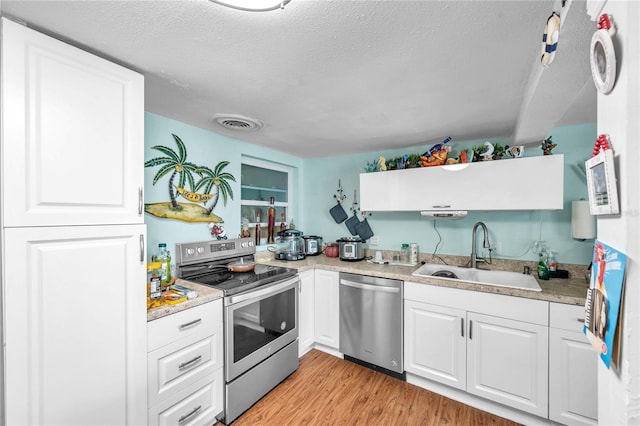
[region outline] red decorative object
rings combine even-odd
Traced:
[[[608,135],[604,134],[600,134],[597,138],[593,148],[592,157],[594,157],[598,155],[601,150],[604,151],[611,149]]]
[[[599,19],[598,22],[597,28],[600,29],[604,29],[608,31],[612,36],[611,31],[611,30],[615,31],[615,27],[612,27],[611,21],[611,17],[607,14],[602,14]]]

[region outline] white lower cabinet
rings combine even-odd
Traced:
[[[315,342],[332,349],[338,350],[339,346],[339,272],[333,271],[315,269],[314,296],[314,328]]]
[[[584,323],[584,307],[550,303],[550,333],[549,356],[549,419],[568,425],[594,425],[598,423],[597,372],[598,352],[588,341],[582,330]]]
[[[548,302],[457,289],[405,282],[405,367],[408,372],[541,417],[548,417]]]
[[[148,425],[211,425],[216,423],[216,417],[223,409],[223,335],[222,298],[152,321],[148,323]]]
[[[299,289],[300,293],[298,315],[299,339],[299,355],[300,357],[314,347],[314,325],[315,321],[314,316],[314,285],[315,283],[314,270],[308,270],[299,273],[300,283]]]

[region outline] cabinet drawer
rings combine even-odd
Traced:
[[[584,307],[579,305],[570,305],[558,303],[550,303],[550,327],[572,331],[583,332],[585,313]]]
[[[148,425],[205,425],[209,426],[216,423],[216,415],[222,412],[223,402],[223,378],[222,367],[212,374],[205,377],[196,385],[174,395],[169,399],[149,409]]]
[[[170,395],[186,387],[195,382],[204,375],[210,374],[215,370],[222,367],[222,338],[221,333],[217,333],[185,347],[179,342],[165,346],[148,354],[148,404],[152,406],[165,399]]]
[[[199,340],[204,337],[216,333],[221,333],[222,329],[222,298],[212,302],[201,305],[152,321],[148,322],[147,327],[147,350],[150,352],[163,346],[181,339],[192,338],[186,344]]]

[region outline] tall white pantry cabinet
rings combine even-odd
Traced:
[[[6,424],[136,425],[147,424],[146,335],[146,229],[143,218],[144,81],[141,75],[3,18],[2,23],[2,182],[2,277],[4,328],[4,396]]]

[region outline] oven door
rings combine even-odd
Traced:
[[[225,298],[225,366],[226,380],[228,383],[298,338],[298,295],[299,279],[296,277],[270,284],[247,292]]]

